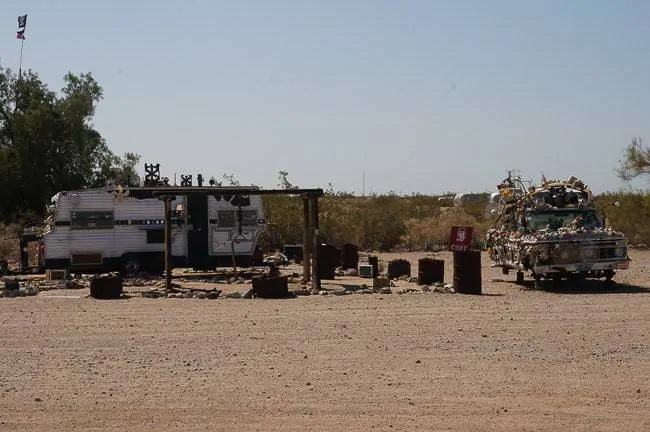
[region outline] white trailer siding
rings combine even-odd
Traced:
[[[213,255],[230,255],[232,252],[231,240],[236,237],[238,240],[235,244],[235,254],[252,254],[259,236],[266,226],[258,222],[265,220],[262,197],[258,195],[250,195],[250,206],[242,207],[242,211],[246,215],[242,229],[242,236],[239,237],[237,223],[237,207],[223,201],[218,201],[212,196],[208,196],[208,219],[218,222],[211,225],[210,234],[210,253]],[[228,217],[224,217],[223,212],[228,212]]]
[[[54,226],[44,237],[44,260],[66,260],[75,255],[101,255],[102,259],[119,258],[128,253],[164,252],[164,244],[159,237],[156,243],[148,243],[148,231],[164,229],[164,203],[158,199],[137,199],[128,197],[120,200],[104,189],[88,189],[60,193],[52,215]],[[231,255],[231,239],[236,236],[235,255],[252,255],[259,236],[265,228],[265,215],[261,195],[251,195],[250,206],[241,208],[245,216],[242,236],[238,236],[237,207],[224,200],[217,200],[212,196],[207,196],[209,229],[208,252],[210,256]],[[172,223],[172,255],[179,257],[188,257],[188,234],[193,226],[187,224],[187,198],[178,196],[172,203],[173,219],[177,221]],[[94,214],[100,222],[96,223],[89,214]],[[85,228],[89,217],[92,222]]]
[[[74,254],[101,253],[104,258],[117,258],[130,251],[147,252],[164,252],[164,243],[147,243],[147,230],[164,228],[164,224],[139,225],[139,221],[164,220],[164,207],[162,201],[155,199],[139,200],[128,198],[120,202],[103,189],[90,189],[73,192],[62,192],[59,197],[54,216],[55,223],[59,223],[52,231],[45,236],[45,259],[56,258],[68,258]],[[61,226],[61,222],[68,223],[72,220],[72,213],[84,211],[98,212],[104,211],[113,213],[113,219],[116,223],[112,229],[74,229],[70,224]],[[172,254],[181,256],[186,254],[187,243],[186,228],[172,228]],[[180,198],[172,204],[172,208],[183,202]]]

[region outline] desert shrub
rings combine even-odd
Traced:
[[[605,214],[607,220],[607,224],[624,233],[632,244],[636,244],[643,243],[648,244],[650,241],[650,195],[646,193],[636,192],[603,193],[595,199],[596,207]],[[610,204],[617,201],[620,203],[619,208]]]
[[[404,222],[405,226],[405,233],[402,239],[403,246],[413,250],[433,250],[441,247],[445,247],[448,242],[451,229],[454,225],[463,226],[469,226],[473,227],[473,247],[482,248],[484,236],[489,226],[487,222],[479,222],[476,217],[467,213],[463,208],[453,207],[442,212],[436,217],[432,217],[421,219],[409,219]]]
[[[485,231],[485,223],[480,220],[483,216],[481,211],[476,210],[477,216],[471,216],[464,208],[449,208],[442,212],[439,197],[422,195],[402,196],[393,194],[358,197],[341,193],[329,193],[319,200],[319,214],[320,240],[332,244],[355,243],[363,250],[375,250],[384,251],[402,247],[414,249],[433,248],[437,244],[445,245],[452,225],[472,225],[475,229],[475,239],[478,245]],[[268,222],[268,229],[260,239],[260,246],[265,250],[272,250],[280,248],[285,244],[300,244],[303,239],[303,205],[301,199],[294,197],[272,196],[264,198]]]

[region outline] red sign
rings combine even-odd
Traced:
[[[471,245],[473,228],[471,227],[453,226],[451,230],[450,240],[449,245],[449,250],[454,251],[465,251],[469,250]]]

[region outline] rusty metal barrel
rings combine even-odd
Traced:
[[[402,276],[411,276],[411,263],[407,260],[401,259],[397,259],[389,262],[388,264],[387,275],[389,279],[394,279],[398,278]]]
[[[353,244],[346,243],[342,246],[341,253],[341,264],[344,269],[357,269],[359,262],[359,258],[358,247]]]
[[[482,294],[481,254],[481,252],[476,250],[468,251],[456,251],[453,253],[454,267],[453,285],[456,292],[466,294]]]
[[[288,276],[268,277],[262,276],[264,277],[256,277],[252,279],[252,296],[256,298],[277,299],[290,297],[288,289]]]
[[[372,266],[373,268],[373,277],[375,277],[379,276],[379,260],[377,256],[368,256],[368,264]]]
[[[321,279],[335,279],[335,270],[339,267],[341,260],[341,250],[333,245],[323,244],[319,246],[318,274]]]
[[[418,285],[430,285],[436,283],[444,283],[444,260],[429,258],[422,258],[418,260]]]
[[[103,275],[93,278],[90,283],[90,296],[96,299],[119,299],[123,292],[123,279],[119,276],[110,274],[108,275]]]

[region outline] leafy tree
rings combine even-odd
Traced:
[[[641,138],[634,137],[631,142],[624,150],[625,157],[619,164],[617,171],[618,176],[623,180],[628,181],[641,175],[646,175],[650,174],[650,148],[644,146]]]
[[[64,86],[59,93],[50,90],[37,74],[31,71],[25,72],[19,77],[9,69],[0,69],[0,220],[6,222],[42,215],[47,200],[57,191],[102,186],[109,180],[123,183],[134,179],[138,155],[128,153],[122,158],[114,155],[92,123],[97,103],[102,99],[103,91],[90,73],[76,75],[69,73],[64,76]]]

